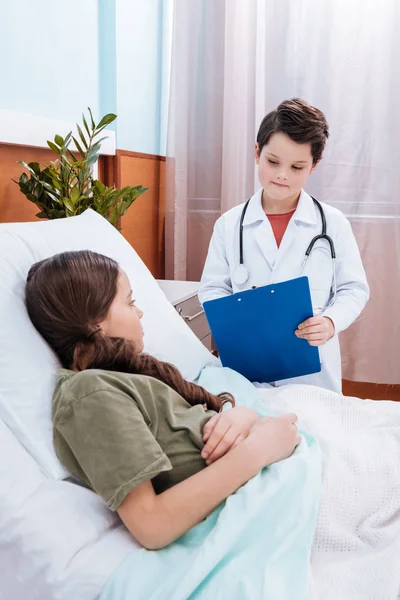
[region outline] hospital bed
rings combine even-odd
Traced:
[[[111,573],[139,546],[98,496],[71,479],[57,459],[52,445],[51,398],[57,366],[56,358],[31,325],[25,310],[23,298],[26,275],[31,263],[67,249],[91,249],[113,257],[128,274],[138,305],[144,310],[145,351],[176,365],[186,379],[193,380],[208,366],[218,365],[218,361],[198,340],[166,299],[155,280],[132,248],[108,222],[91,210],[78,217],[45,222],[4,224],[0,226],[0,600],[97,600]],[[400,404],[345,398],[317,387],[288,386],[277,390],[260,390],[260,396],[274,412],[294,411],[300,416],[300,425],[314,434],[320,443],[324,457],[323,486],[311,562],[315,598],[326,600],[395,600],[400,594]]]

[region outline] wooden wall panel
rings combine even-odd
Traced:
[[[118,150],[116,158],[116,186],[121,187],[128,185],[142,185],[150,189],[137,199],[121,220],[122,233],[139,255],[156,278],[164,278],[164,226],[165,204],[165,158],[159,156],[142,154]]]
[[[400,401],[400,384],[385,384],[369,383],[357,382],[346,380],[342,380],[343,388],[343,394],[346,396],[358,397],[363,399]]]
[[[166,199],[166,161],[160,161],[160,173],[159,196],[159,208],[158,231],[158,244],[159,266],[159,271],[158,278],[162,279],[165,278],[165,221]]]
[[[20,175],[24,170],[16,161],[21,160],[28,163],[34,161],[41,163],[47,162],[54,159],[54,153],[49,149],[33,147],[4,144],[0,144],[0,222],[21,222],[37,220],[35,215],[40,210],[20,192],[18,185],[13,182],[12,179],[18,180]]]

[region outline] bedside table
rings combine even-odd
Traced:
[[[212,348],[212,338],[206,317],[203,309],[198,299],[197,293],[199,286],[199,282],[195,282],[172,280],[157,280],[158,284],[163,291],[167,298],[194,333],[210,351]]]

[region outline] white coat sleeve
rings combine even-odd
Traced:
[[[211,238],[207,256],[201,280],[198,294],[201,305],[206,301],[229,295],[233,293],[229,265],[226,254],[224,231],[224,223],[223,218],[219,218],[215,224],[213,234]]]
[[[323,315],[330,318],[334,322],[336,334],[348,328],[356,319],[363,309],[369,297],[369,287],[357,244],[349,221],[342,215],[342,221],[339,233],[335,242],[336,258],[337,294],[336,301],[332,307],[327,308]]]

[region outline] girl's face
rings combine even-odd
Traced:
[[[289,136],[282,132],[276,132],[271,137],[268,143],[262,149],[261,155],[257,143],[255,147],[255,156],[258,167],[258,174],[259,180],[265,192],[269,198],[279,201],[299,194],[308,177],[314,170],[317,165],[313,165],[313,160],[310,143],[302,144],[293,141]]]
[[[110,337],[121,337],[126,339],[134,344],[138,353],[142,352],[144,345],[143,340],[144,332],[140,321],[144,313],[135,305],[135,301],[132,297],[132,292],[128,277],[124,271],[120,270],[117,285],[117,293],[112,303],[107,316],[104,321],[99,324],[104,334]]]

